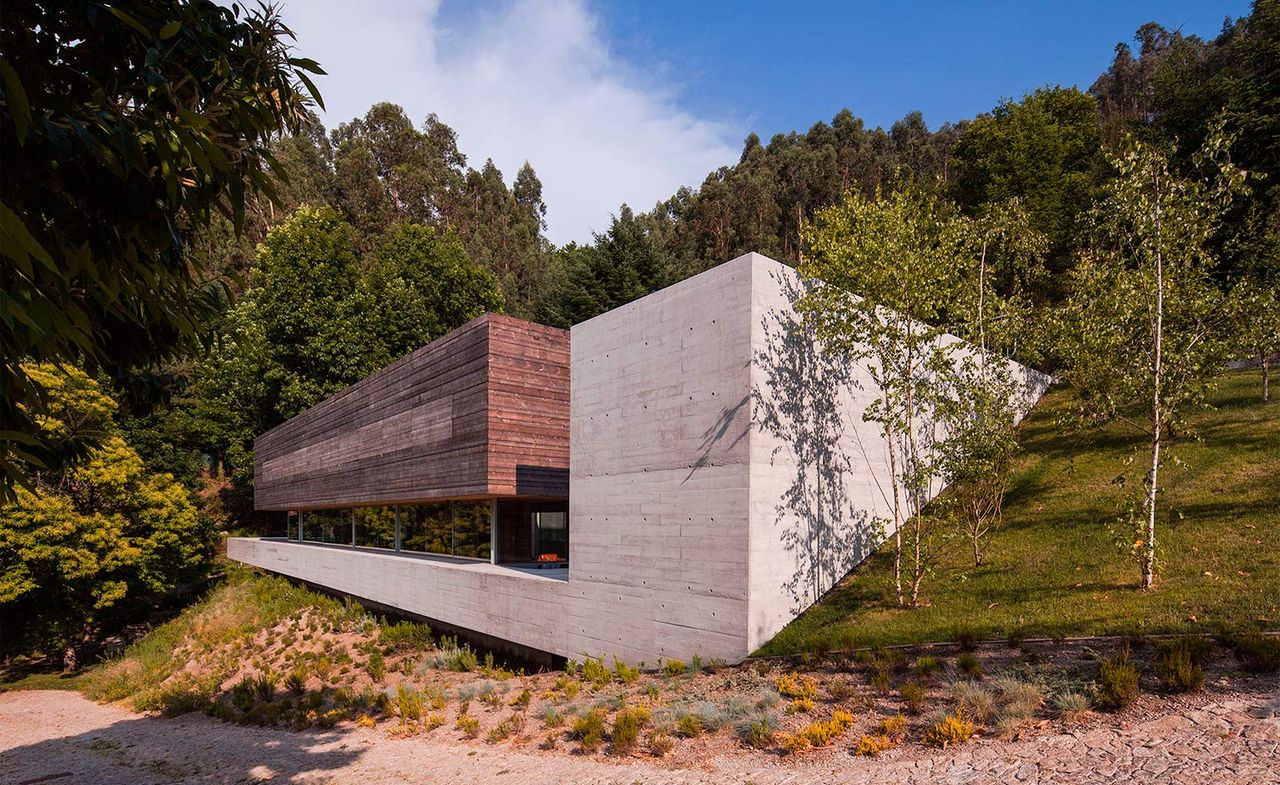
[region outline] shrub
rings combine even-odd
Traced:
[[[778,692],[784,697],[788,698],[815,699],[817,692],[817,682],[812,676],[801,676],[793,672],[789,672],[779,676],[774,685]]]
[[[1128,650],[1126,649],[1101,661],[1095,690],[1097,706],[1111,710],[1120,710],[1134,702],[1139,694],[1139,675],[1137,669],[1130,660]]]
[[[624,684],[630,685],[640,678],[640,669],[628,666],[625,662],[615,657],[614,664],[615,666],[614,671],[618,680]]]
[[[542,708],[542,719],[545,727],[550,728],[557,728],[564,724],[564,717],[560,710],[555,706],[550,704],[544,704]]]
[[[740,724],[737,729],[739,738],[749,747],[756,749],[766,749],[773,744],[775,735],[776,723],[771,714],[762,713]]]
[[[486,735],[486,742],[492,744],[499,742],[509,737],[514,732],[513,724],[510,718],[502,721],[488,731]]]
[[[361,714],[356,718],[355,723],[357,727],[366,728],[372,728],[376,726],[376,721],[373,717],[366,713],[365,714]]]
[[[922,677],[927,677],[936,674],[942,669],[942,665],[936,657],[929,655],[925,655],[917,658],[915,666],[916,674]]]
[[[984,675],[984,670],[974,654],[965,652],[961,654],[957,659],[957,669],[963,674],[975,678],[980,678]]]
[[[841,709],[834,709],[829,720],[811,723],[799,729],[796,733],[784,738],[783,747],[789,753],[797,753],[813,747],[822,747],[826,746],[849,729],[855,721],[853,715]]]
[[[701,721],[698,716],[688,713],[682,713],[678,718],[676,724],[676,731],[679,735],[690,738],[700,735],[703,730],[703,726]]]
[[[407,687],[402,684],[397,689],[395,706],[402,723],[419,720],[424,714],[424,705],[423,696],[413,687]]]
[[[674,747],[675,742],[669,734],[663,731],[655,731],[649,735],[648,744],[650,753],[657,757],[662,757],[671,752]]]
[[[1069,689],[1055,695],[1053,702],[1054,713],[1061,719],[1069,721],[1078,719],[1090,710],[1091,704],[1087,695]]]
[[[890,692],[896,663],[894,659],[886,656],[874,658],[869,665],[869,682],[878,692],[885,693]]]
[[[907,708],[912,714],[918,714],[923,709],[925,698],[925,689],[917,682],[912,681],[904,684],[899,688],[899,693]]]
[[[461,731],[466,738],[476,738],[479,733],[479,721],[476,717],[464,714],[458,717],[455,723],[455,729]]]
[[[604,664],[603,657],[599,658],[593,658],[587,657],[581,665],[581,670],[582,678],[597,688],[605,686],[612,680],[613,674]]]
[[[960,680],[953,683],[950,690],[952,699],[956,702],[958,711],[978,722],[987,722],[995,711],[995,698],[991,691],[979,684],[964,680]]]
[[[592,709],[586,713],[576,718],[571,725],[571,736],[577,740],[584,751],[593,751],[598,749],[603,740],[605,728],[603,711],[597,709]]]
[[[1270,637],[1255,633],[1234,636],[1227,641],[1237,659],[1246,670],[1258,673],[1268,673],[1280,670],[1280,638]]]
[[[855,692],[854,687],[846,681],[838,679],[833,679],[824,685],[825,690],[830,700],[838,704],[845,703]]]
[[[666,675],[673,677],[680,676],[688,672],[688,666],[681,660],[671,659],[664,662],[663,669]]]
[[[432,646],[429,625],[402,621],[396,623],[382,626],[379,630],[378,640],[381,645],[397,649],[407,649],[411,648],[428,649]]]
[[[423,720],[422,725],[423,729],[427,731],[433,730],[446,724],[446,717],[441,713],[435,712],[427,715]]]
[[[1172,692],[1180,692],[1197,691],[1202,688],[1204,681],[1204,671],[1187,639],[1180,639],[1159,646],[1153,670],[1163,688]]]
[[[426,687],[423,692],[425,699],[432,710],[439,711],[444,709],[447,704],[447,697],[443,688],[439,687]]]
[[[530,690],[525,688],[514,698],[510,701],[509,705],[521,709],[527,708],[532,698],[532,694]]]
[[[901,715],[894,715],[894,716],[882,718],[876,727],[876,733],[881,736],[891,738],[898,738],[905,734],[908,724],[907,718]]]
[[[975,726],[973,722],[965,719],[963,709],[957,709],[954,713],[943,715],[933,720],[928,726],[921,739],[927,744],[943,748],[956,744],[961,744],[971,738],[975,731]]]
[[[854,746],[853,751],[854,755],[874,757],[893,747],[894,743],[889,737],[881,735],[872,735],[874,736],[863,735],[857,741]]]
[[[370,677],[374,682],[381,682],[385,675],[385,661],[384,656],[381,651],[375,649],[370,653],[366,667]]]
[[[695,674],[700,673],[703,669],[703,665],[701,656],[697,654],[694,654],[691,659],[689,666],[689,672]]]
[[[614,724],[610,737],[609,754],[618,755],[627,754],[633,749],[639,737],[639,732],[648,722],[650,718],[648,710],[641,707],[635,708],[624,708],[617,713],[614,720]]]
[[[134,700],[135,708],[140,711],[158,711],[165,716],[176,716],[190,712],[207,710],[213,703],[217,685],[201,681],[184,673],[163,682],[158,688],[145,692]]]
[[[788,712],[792,714],[807,713],[812,712],[816,706],[814,700],[807,698],[797,698],[793,700],[788,708]]]

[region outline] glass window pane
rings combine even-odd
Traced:
[[[298,511],[288,511],[286,515],[287,521],[287,526],[286,537],[290,540],[295,540],[299,539],[298,524]]]
[[[568,521],[567,512],[560,510],[555,511],[539,511],[534,513],[534,523],[537,540],[536,547],[536,558],[540,561],[549,561],[566,560],[568,556]]]
[[[355,512],[355,542],[356,546],[393,549],[395,545],[395,507],[379,507],[357,508]]]
[[[454,555],[472,558],[488,559],[490,555],[491,502],[486,501],[476,502],[457,502],[455,508],[454,531]]]
[[[437,504],[419,505],[406,505],[401,507],[401,550],[446,554],[452,553],[452,522],[451,503],[446,502]]]
[[[350,509],[304,511],[302,525],[303,535],[307,541],[315,542],[349,544],[351,540]]]

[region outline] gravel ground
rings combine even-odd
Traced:
[[[0,782],[4,785],[140,785],[250,783],[261,782],[356,785],[398,785],[402,783],[445,783],[531,785],[554,783],[638,785],[772,785],[839,782],[854,785],[961,783],[1161,783],[1229,785],[1280,785],[1280,683],[1258,691],[1170,700],[1151,699],[1136,715],[1104,718],[1072,731],[1018,741],[980,740],[958,749],[865,759],[847,755],[847,746],[795,760],[749,753],[711,756],[696,769],[664,768],[661,761],[639,758],[627,762],[423,737],[393,740],[381,730],[341,729],[323,732],[300,732],[225,724],[197,714],[171,719],[139,715],[115,705],[100,705],[70,691],[33,691],[0,693]]]

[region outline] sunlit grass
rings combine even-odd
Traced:
[[[1221,377],[1210,399],[1214,408],[1192,416],[1190,432],[1177,438],[1165,452],[1158,535],[1161,543],[1158,584],[1152,592],[1140,591],[1137,563],[1121,554],[1108,532],[1123,508],[1124,487],[1141,488],[1146,446],[1144,437],[1120,425],[1075,434],[1058,425],[1071,393],[1059,389],[1048,395],[1022,426],[1022,447],[1010,485],[1003,526],[991,539],[986,564],[975,571],[967,550],[958,541],[940,561],[923,588],[928,607],[898,610],[892,593],[891,553],[883,548],[823,601],[791,624],[759,651],[765,655],[884,644],[948,640],[960,624],[984,638],[1004,638],[1014,631],[1027,636],[1066,637],[1081,635],[1214,631],[1224,628],[1280,628],[1280,402],[1261,404],[1258,372],[1232,372]]]

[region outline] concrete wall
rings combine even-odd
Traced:
[[[873,395],[866,368],[842,366],[805,333],[792,305],[802,286],[794,270],[758,254],[749,254],[572,328],[570,346],[570,565],[566,582],[504,568],[283,542],[230,540],[229,556],[481,633],[565,656],[608,655],[653,665],[661,658],[717,657],[737,662],[766,641],[862,560],[884,534],[875,521],[892,516],[892,481],[879,429],[861,418]],[[1027,383],[1027,404],[1039,397],[1049,379],[1019,368]]]

